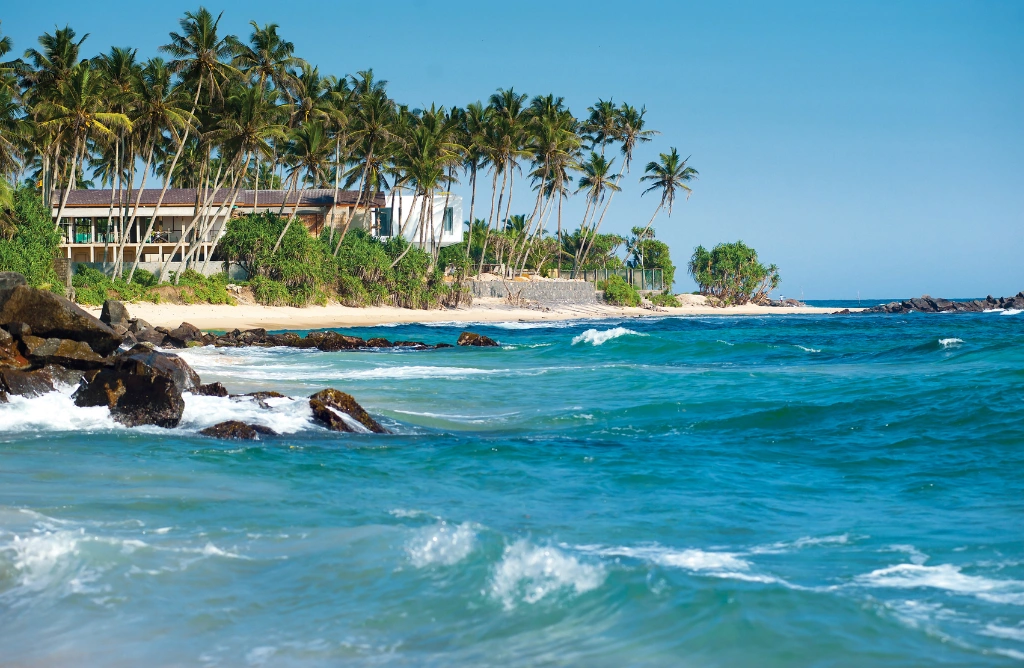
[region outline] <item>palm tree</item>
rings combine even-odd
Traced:
[[[621,190],[615,181],[610,177],[611,169],[614,159],[610,160],[592,150],[589,159],[578,167],[582,175],[579,181],[577,192],[586,192],[588,205],[580,229],[583,240],[581,245],[574,257],[574,270],[584,259],[589,250],[590,242],[595,235],[600,224],[587,226],[587,215],[592,212],[591,219],[595,218],[597,210],[606,197]]]
[[[641,183],[648,182],[652,184],[643,191],[642,195],[654,191],[661,190],[661,198],[649,222],[641,234],[636,236],[640,239],[645,238],[660,210],[664,207],[671,216],[677,190],[685,191],[687,200],[693,191],[687,184],[698,177],[698,171],[687,165],[689,158],[681,160],[676,147],[671,147],[669,153],[661,153],[658,161],[652,161],[648,163],[645,169],[646,174],[639,179]]]
[[[469,220],[474,221],[478,171],[486,165],[486,156],[482,142],[484,129],[488,121],[488,110],[478,101],[468,105],[460,116],[461,123],[459,129],[460,136],[459,141],[464,150],[463,166],[469,177],[469,183],[471,190],[471,201],[469,215]],[[466,257],[469,258],[471,244],[467,241],[466,248]]]
[[[290,134],[291,139],[288,149],[289,163],[292,169],[289,176],[294,187],[298,183],[304,172],[306,181],[314,188],[320,185],[323,177],[329,167],[333,146],[321,123],[314,121],[304,123]],[[277,251],[296,215],[301,202],[301,192],[292,211],[271,252]]]

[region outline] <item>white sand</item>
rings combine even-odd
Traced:
[[[667,308],[654,311],[641,308],[616,307],[602,304],[553,306],[546,310],[510,307],[501,299],[479,299],[469,308],[433,310],[418,310],[389,307],[348,307],[335,304],[300,308],[251,305],[187,305],[136,303],[127,305],[130,315],[144,319],[153,326],[176,327],[185,321],[205,330],[225,330],[258,328],[303,330],[307,329],[373,326],[392,323],[455,322],[459,323],[591,319],[708,315],[721,316],[757,315],[826,314],[837,309],[809,307],[781,308],[750,305],[726,308],[714,308],[702,304],[700,299],[686,299],[682,308]],[[99,315],[100,308],[88,308],[89,312]]]

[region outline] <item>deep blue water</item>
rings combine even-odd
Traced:
[[[221,380],[235,393],[271,388],[299,398],[328,386],[350,392],[396,434],[387,436],[330,434],[310,424],[305,401],[277,400],[270,411],[238,400],[188,397],[185,423],[177,430],[116,428],[102,409],[77,409],[63,393],[0,406],[0,664],[24,666],[628,665],[651,666],[1020,666],[1024,652],[1024,315],[970,315],[706,317],[470,327],[500,340],[501,349],[341,353],[288,350],[193,349],[183,353],[207,382]],[[266,423],[286,435],[249,445],[198,437],[197,429],[231,417]],[[460,326],[406,326],[351,331],[360,335],[453,342]]]

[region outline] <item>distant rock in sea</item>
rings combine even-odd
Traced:
[[[914,311],[925,313],[952,312],[980,312],[999,309],[1024,309],[1024,290],[1013,297],[996,298],[989,296],[983,300],[961,301],[953,301],[940,298],[933,298],[928,295],[900,302],[892,302],[867,309],[867,312],[876,312],[898,314],[908,313]]]

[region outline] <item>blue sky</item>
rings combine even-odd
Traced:
[[[277,2],[256,1],[208,3],[210,10],[223,10],[226,30],[247,37],[249,20],[277,22],[300,56],[337,75],[372,67],[396,99],[411,105],[466,105],[504,86],[532,94],[559,93],[579,116],[600,97],[647,106],[650,126],[663,134],[638,152],[632,172],[608,213],[606,229],[621,232],[647,221],[658,201],[641,195],[637,180],[645,163],[673,145],[702,173],[691,198],[654,225],[681,268],[695,245],[742,239],[757,248],[762,259],[780,265],[783,295],[809,298],[904,297],[925,293],[950,297],[1011,294],[1024,287],[1024,2],[913,2],[567,2],[526,0],[514,3],[395,1],[387,3]],[[142,56],[154,55],[183,12],[199,4],[56,1],[40,6],[20,2],[4,9],[2,26],[20,53],[42,33],[65,23],[90,36],[85,46],[87,56],[115,45],[137,46]],[[580,197],[566,208],[566,220],[578,223],[584,206]],[[529,212],[533,201],[521,196],[512,209]],[[682,270],[678,288],[693,289]]]

